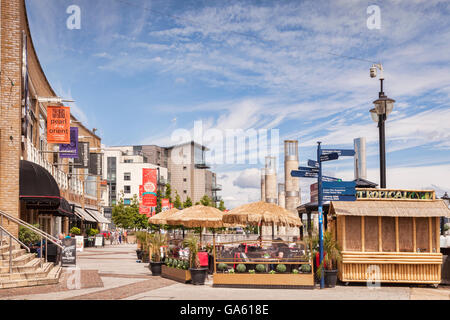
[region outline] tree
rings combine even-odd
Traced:
[[[123,194],[122,192],[120,198],[117,204],[113,207],[112,212],[112,219],[115,225],[122,228],[127,229],[137,228],[138,229],[146,229],[148,226],[148,219],[146,215],[139,214],[139,204],[138,200],[137,195],[134,195],[130,205],[125,207],[124,203]]]
[[[192,199],[191,201],[190,197],[187,197],[185,202],[183,203],[183,207],[186,208],[191,207],[192,205]]]
[[[169,199],[169,202],[172,203],[171,188],[170,184],[166,184],[165,193],[165,198]]]
[[[224,205],[224,201],[222,200],[220,200],[219,207],[218,209],[222,211],[225,211],[226,209],[226,207]]]
[[[161,207],[162,207],[161,203],[162,193],[158,188],[157,193],[157,202],[156,213],[162,212],[161,211]]]
[[[176,195],[174,203],[174,207],[178,209],[182,209],[183,208],[183,204],[182,203],[179,195],[177,191],[176,190]]]

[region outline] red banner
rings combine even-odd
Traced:
[[[144,190],[143,185],[139,185],[139,200],[142,201],[143,194]]]
[[[152,207],[156,207],[157,205],[157,169],[145,168],[143,168],[143,181],[142,179],[143,191],[142,204],[145,206]]]
[[[71,144],[70,133],[70,107],[56,106],[47,106],[47,143],[64,144]]]
[[[146,214],[148,216],[150,212],[151,208],[149,207],[145,207],[147,206],[142,205],[142,203],[140,203],[139,208],[139,214]]]
[[[170,204],[171,206],[169,199],[164,198],[162,199],[161,200],[161,209],[162,211],[169,210],[170,208]]]

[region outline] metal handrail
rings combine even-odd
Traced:
[[[60,248],[63,249],[63,246],[58,243],[59,240],[55,237],[51,236],[53,235],[48,234],[41,230],[22,220],[12,216],[0,210],[0,216],[5,216],[7,219],[12,221],[29,229],[30,229],[42,237],[53,243]],[[1,225],[3,225],[3,221],[2,220]]]
[[[14,236],[7,230],[0,225],[1,236],[1,240],[3,243],[3,232],[5,232],[9,237],[10,238],[9,243],[9,273],[12,273],[12,239],[19,243],[20,244],[24,247],[25,247],[29,254],[30,252],[30,251],[29,247],[24,244],[18,239]]]

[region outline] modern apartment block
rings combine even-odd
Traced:
[[[199,201],[205,195],[209,196],[214,202],[219,202],[222,198],[216,194],[221,190],[221,186],[217,183],[216,174],[210,170],[204,159],[207,148],[194,142],[189,142],[184,144],[168,147],[163,147],[155,145],[143,145],[129,146],[109,147],[105,149],[104,163],[106,176],[105,177],[110,185],[111,195],[111,199],[108,203],[113,203],[120,191],[128,184],[124,183],[120,184],[119,179],[125,178],[120,175],[134,171],[131,167],[142,172],[142,169],[136,169],[145,167],[152,168],[160,167],[160,184],[162,188],[166,183],[170,183],[172,191],[172,199],[178,193],[183,203],[189,197],[194,204]],[[136,163],[140,163],[140,165],[130,165],[130,161]],[[132,196],[134,189],[131,189]],[[117,182],[109,182],[113,180]]]
[[[119,147],[109,147],[103,148],[104,152],[103,165],[105,169],[103,173],[103,178],[106,182],[108,191],[103,198],[103,202],[105,205],[105,215],[108,216],[111,212],[111,207],[115,205],[123,193],[124,204],[131,204],[134,195],[139,196],[139,186],[142,185],[142,173],[144,168],[158,169],[158,188],[163,191],[168,178],[168,169],[148,162],[146,157],[140,153],[132,146],[121,146]]]

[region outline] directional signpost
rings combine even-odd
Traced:
[[[318,161],[312,160],[307,160],[308,167],[299,167],[298,170],[291,170],[291,177],[318,178],[318,204],[319,226],[320,250],[320,260],[321,266],[323,261],[323,201],[356,201],[356,193],[355,188],[357,184],[353,181],[342,181],[342,179],[326,176],[322,176],[322,162],[336,160],[342,156],[354,156],[355,152],[354,150],[346,149],[321,149],[320,142],[318,142],[317,157]],[[320,285],[324,289],[324,278],[322,273]]]

